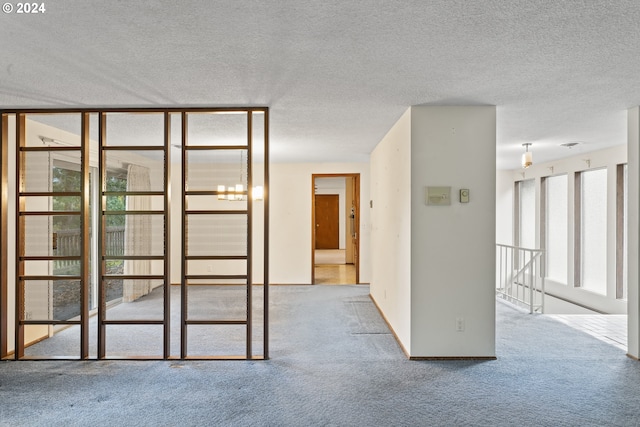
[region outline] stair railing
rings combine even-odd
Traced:
[[[498,296],[514,304],[526,307],[530,313],[544,313],[545,282],[542,262],[544,249],[531,249],[501,244],[496,244],[497,258],[496,291]]]

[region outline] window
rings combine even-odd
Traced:
[[[535,231],[535,180],[531,179],[517,182],[516,197],[515,201],[517,210],[516,238],[516,246],[531,249],[536,248]]]
[[[577,213],[579,226],[580,261],[579,266],[580,271],[575,284],[585,289],[605,295],[607,290],[607,169],[598,169],[578,173],[579,178],[576,182],[579,186],[579,208]]]
[[[546,255],[545,263],[546,267],[546,277],[556,282],[563,284],[567,284],[568,225],[568,186],[567,175],[551,176],[544,179],[545,205],[543,226]]]

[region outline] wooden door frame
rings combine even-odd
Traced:
[[[355,191],[353,195],[356,212],[354,224],[354,228],[358,234],[355,254],[356,284],[360,284],[360,243],[361,239],[360,230],[360,214],[361,210],[360,203],[360,173],[329,173],[327,174],[312,174],[311,187],[311,202],[312,206],[311,213],[311,285],[315,284],[315,248],[316,244],[315,227],[316,222],[315,215],[315,182],[317,178],[352,178],[355,183]]]

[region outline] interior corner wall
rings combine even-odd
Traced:
[[[640,209],[640,107],[634,107],[628,110],[628,142],[627,146],[628,154],[627,158],[628,164],[628,257],[628,304],[627,308],[628,318],[628,354],[636,358],[640,358],[640,292],[638,283],[639,277],[638,265],[640,258],[639,238],[640,234],[640,219],[639,215]]]
[[[418,106],[411,109],[411,357],[495,357],[495,256],[496,220],[496,108],[492,106]],[[451,204],[447,206],[428,206],[425,202],[426,186],[451,186]],[[458,193],[461,188],[469,189],[470,203],[460,203]],[[461,320],[464,331],[456,330]]]
[[[411,168],[411,109],[408,109],[375,148],[370,156],[371,180],[371,245],[372,277],[370,287],[370,293],[407,353],[411,354]]]
[[[270,269],[270,284],[310,284],[312,267],[311,263],[312,215],[312,174],[341,174],[360,173],[360,283],[369,283],[371,279],[370,236],[370,224],[368,203],[369,197],[369,163],[271,163],[270,168],[270,213],[270,237],[269,247]]]

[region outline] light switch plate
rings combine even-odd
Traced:
[[[460,203],[469,203],[469,189],[460,189],[459,195],[460,199]]]
[[[451,187],[447,186],[427,186],[426,189],[426,204],[433,206],[446,206],[451,204],[450,195],[451,191]]]

